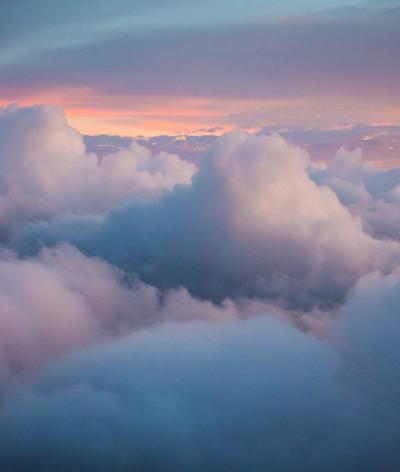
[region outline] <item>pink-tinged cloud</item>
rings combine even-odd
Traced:
[[[1,220],[3,232],[0,265],[0,465],[15,472],[34,466],[41,472],[56,467],[58,471],[157,470],[233,470],[312,471],[397,470],[400,463],[397,438],[400,425],[398,363],[400,245],[396,228],[387,223],[399,216],[399,168],[383,170],[364,163],[360,152],[341,149],[331,164],[314,163],[305,149],[276,134],[261,136],[235,132],[214,139],[200,160],[197,172],[193,165],[165,152],[154,152],[130,140],[99,158],[86,149],[82,135],[68,125],[61,111],[46,107],[11,108],[0,111],[0,191],[7,218]]]
[[[258,136],[235,132],[216,139],[199,162],[199,170],[189,182],[194,170],[193,165],[168,155],[151,156],[149,151],[134,144],[102,159],[100,165],[83,172],[67,174],[63,171],[63,179],[55,195],[67,192],[62,205],[53,206],[51,212],[37,213],[39,198],[49,190],[45,182],[52,182],[59,168],[46,165],[48,180],[34,180],[36,199],[23,200],[25,213],[20,216],[20,230],[4,225],[17,248],[29,251],[41,244],[69,240],[131,272],[137,273],[147,282],[162,288],[185,286],[196,295],[217,300],[232,296],[274,299],[286,306],[308,309],[315,307],[330,308],[341,302],[350,288],[360,276],[374,270],[390,271],[400,260],[400,247],[390,219],[397,216],[399,209],[395,195],[399,180],[398,170],[380,171],[344,155],[346,166],[341,171],[340,159],[325,170],[313,163],[305,149],[290,144],[278,135]],[[40,154],[20,154],[36,163],[58,161],[66,150],[61,146],[72,131],[58,115],[43,115],[40,109],[33,109],[34,128],[14,127],[21,135],[16,142],[23,143],[27,136],[37,136],[41,144],[57,130],[58,139]],[[356,189],[363,184],[368,198],[357,200],[353,206],[336,182],[340,178]],[[27,111],[14,112],[15,123],[24,122]],[[89,155],[77,153],[73,162],[86,162]],[[98,188],[98,172],[105,173]],[[49,222],[34,224],[33,219],[41,219]],[[373,178],[378,192],[368,183]],[[378,219],[378,208],[386,208]],[[83,141],[73,132],[80,147]],[[380,187],[388,178],[392,184]],[[93,220],[94,209],[101,216]],[[17,216],[20,208],[10,207]],[[150,188],[153,199],[146,198]],[[352,176],[358,173],[360,183]],[[25,176],[17,166],[18,175]],[[107,187],[104,195],[99,189]],[[149,178],[152,185],[145,185]]]
[[[0,472],[160,472],[306,472],[398,472],[400,468],[400,343],[400,27],[400,9],[395,0],[331,0],[325,3],[308,0],[270,2],[263,0],[149,0],[144,1],[108,0],[2,0],[0,16],[0,420]]]
[[[179,184],[189,184],[196,169],[194,165],[162,152],[153,156],[148,149],[135,143],[128,148],[113,154],[103,156],[100,162],[95,154],[86,152],[83,137],[68,124],[61,109],[45,107],[19,108],[14,106],[0,110],[0,139],[2,146],[0,153],[0,166],[1,171],[0,183],[2,190],[0,198],[0,221],[1,231],[5,234],[9,226],[28,219],[48,218],[62,212],[93,214],[101,213],[113,206],[128,200],[143,201],[156,198]]]

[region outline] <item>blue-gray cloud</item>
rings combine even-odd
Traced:
[[[102,257],[130,273],[136,273],[146,282],[163,289],[185,287],[192,293],[203,298],[221,301],[226,297],[256,297],[275,300],[290,308],[307,310],[317,307],[328,309],[342,302],[347,292],[360,276],[374,270],[390,271],[399,261],[400,249],[395,233],[390,233],[388,240],[381,238],[390,215],[398,215],[398,201],[395,196],[391,205],[392,212],[376,222],[372,237],[359,219],[367,214],[359,207],[350,209],[338,197],[335,186],[319,175],[304,149],[290,144],[278,135],[262,136],[231,133],[215,141],[200,161],[198,172],[187,187],[178,186],[153,203],[141,204],[125,200],[123,205],[112,209],[101,219],[78,217],[65,219],[61,215],[55,220],[29,224],[14,235],[10,243],[22,254],[33,253],[44,244],[52,244],[65,240],[78,245],[84,252]],[[380,185],[392,174],[392,187],[387,188],[388,196],[398,185],[398,171],[394,170],[389,173],[374,171],[374,178]],[[360,163],[361,180],[367,184],[368,167]],[[350,161],[343,174],[350,180],[353,172]],[[378,203],[380,197],[371,195],[371,201]],[[334,166],[326,170],[327,174],[336,172]]]
[[[184,30],[190,28],[207,29],[211,26],[216,26],[242,24],[262,17],[266,19],[271,17],[343,7],[349,4],[357,5],[363,2],[340,0],[333,1],[321,8],[320,2],[314,0],[276,1],[251,0],[246,2],[234,0],[220,0],[216,2],[206,1],[202,2],[175,0],[167,2],[163,0],[141,1],[129,2],[125,0],[108,1],[76,0],[58,5],[48,0],[24,0],[17,3],[6,1],[2,2],[2,10],[0,38],[8,48],[1,57],[0,63],[14,62],[48,50],[61,50],[98,42],[123,35],[130,31],[134,31],[141,36],[158,31]],[[209,14],[211,6],[213,10],[213,15]]]
[[[68,125],[60,111],[44,107],[21,109],[14,107],[0,111],[0,180],[4,241],[0,255],[0,467],[11,472],[24,471],[34,463],[38,472],[63,471],[202,470],[264,471],[398,471],[400,464],[398,445],[400,414],[398,401],[400,250],[397,232],[387,222],[399,216],[399,169],[378,170],[362,162],[360,152],[341,149],[334,161],[326,165],[312,163],[305,149],[289,143],[279,135],[261,136],[235,132],[216,139],[201,159],[197,174],[183,186],[176,185],[176,172],[193,166],[165,153],[154,154],[129,140],[113,139],[118,148],[99,159],[86,150],[82,136]],[[143,180],[161,185],[162,193],[148,200]],[[120,196],[121,178],[129,177],[128,193]]]
[[[215,324],[193,323],[182,325],[168,323],[156,329],[141,331],[130,337],[77,353],[60,362],[51,364],[33,385],[22,385],[8,392],[3,400],[0,416],[0,463],[11,472],[25,470],[33,461],[37,471],[59,470],[64,471],[142,470],[209,471],[229,470],[242,471],[373,471],[382,469],[393,472],[399,468],[398,434],[400,423],[400,412],[397,400],[399,389],[397,370],[399,355],[397,339],[399,320],[397,315],[399,279],[394,276],[387,278],[377,277],[362,281],[343,313],[346,336],[339,329],[335,345],[317,340],[269,317]]]
[[[355,9],[280,20],[263,19],[262,12],[258,14],[259,22],[213,26],[213,21],[207,23],[207,28],[151,28],[144,34],[132,27],[124,28],[112,26],[112,32],[119,31],[117,35],[94,34],[94,39],[75,46],[67,44],[56,49],[56,39],[43,38],[46,48],[36,54],[29,52],[30,41],[26,47],[27,55],[6,64],[7,55],[3,56],[4,63],[0,68],[0,80],[3,84],[35,89],[53,86],[90,86],[103,94],[159,94],[213,96],[255,97],[259,98],[312,96],[322,98],[328,94],[369,100],[397,100],[397,85],[399,78],[397,55],[400,38],[398,29],[399,13],[373,12],[363,9]],[[78,41],[80,36],[76,31],[67,31],[62,36],[68,41]],[[21,38],[17,38],[18,49],[25,50]],[[6,54],[12,55],[12,48],[5,44]],[[90,31],[85,25],[83,37],[90,36]],[[53,26],[55,36],[58,31],[57,26]],[[107,18],[106,24],[112,25],[112,21]],[[125,20],[130,15],[122,15]]]

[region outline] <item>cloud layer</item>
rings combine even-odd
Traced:
[[[30,250],[38,241],[57,242],[61,235],[76,242],[84,250],[101,256],[126,270],[136,272],[147,282],[162,288],[185,286],[195,295],[219,301],[226,297],[255,297],[278,299],[288,306],[310,308],[314,306],[327,307],[343,301],[345,294],[360,276],[376,269],[389,271],[399,262],[400,246],[394,241],[375,239],[363,230],[359,215],[353,215],[323,179],[311,178],[309,173],[310,159],[303,149],[289,144],[278,135],[264,136],[252,136],[237,132],[226,135],[214,143],[202,160],[192,185],[172,191],[159,201],[149,205],[128,205],[112,211],[102,223],[93,225],[86,238],[74,238],[74,223],[68,229],[63,221],[48,225],[32,225],[19,235],[15,244],[22,250]]]
[[[315,339],[269,317],[213,324],[167,324],[154,329],[141,331],[120,341],[83,351],[51,365],[33,386],[21,386],[4,397],[0,416],[0,461],[11,471],[24,470],[33,459],[40,471],[55,467],[59,470],[186,470],[238,470],[349,471],[398,470],[400,459],[397,445],[400,420],[397,367],[399,356],[397,336],[399,328],[398,309],[400,278],[376,276],[362,281],[344,310],[342,327],[347,324],[345,334],[338,332],[336,346]],[[366,314],[358,310],[368,306]]]
[[[357,8],[345,8],[342,2],[337,2],[337,9],[312,3],[314,8],[301,2],[288,2],[292,8],[275,9],[273,5],[258,1],[246,3],[246,8],[239,2],[217,2],[212,20],[205,4],[174,2],[166,12],[160,1],[155,8],[138,4],[133,10],[123,0],[112,6],[103,1],[96,12],[84,5],[63,7],[63,16],[48,3],[41,2],[46,12],[39,16],[44,25],[38,31],[29,8],[18,15],[13,6],[5,9],[14,21],[19,20],[25,36],[15,29],[1,65],[0,80],[5,90],[17,88],[20,95],[32,89],[36,91],[59,86],[90,86],[103,94],[103,103],[107,104],[109,95],[187,96],[270,99],[292,97],[297,100],[307,96],[326,104],[327,94],[344,99],[364,99],[364,107],[371,108],[381,99],[388,104],[398,103],[397,86],[399,75],[397,56],[399,10],[388,5],[377,5],[381,2],[365,2]],[[7,24],[1,24],[3,32],[11,35]],[[76,11],[87,20],[83,23],[76,18]],[[37,13],[38,5],[28,2]],[[63,24],[55,28],[61,17]]]
[[[363,162],[360,153],[340,150],[332,164],[313,163],[304,148],[293,145],[277,134],[262,137],[235,131],[213,141],[197,166],[161,151],[154,154],[137,143],[97,156],[86,149],[82,136],[68,125],[61,111],[45,107],[25,109],[14,107],[0,111],[0,223],[2,234],[0,257],[0,466],[9,472],[26,470],[34,463],[38,472],[111,470],[238,471],[398,471],[400,464],[398,445],[400,422],[398,366],[399,362],[400,248],[397,224],[400,210],[398,169],[379,170]]]

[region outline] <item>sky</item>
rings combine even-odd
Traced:
[[[15,472],[27,471],[34,462],[37,472],[160,471],[201,471],[350,472],[398,471],[400,467],[399,349],[400,321],[400,166],[378,167],[364,158],[362,149],[351,150],[345,147],[356,135],[354,130],[337,130],[332,142],[345,144],[326,162],[313,160],[305,147],[295,143],[305,132],[269,133],[230,132],[218,137],[210,135],[204,148],[204,135],[185,138],[197,152],[196,158],[170,152],[178,147],[171,136],[137,140],[114,136],[86,137],[70,124],[61,108],[40,105],[21,107],[15,105],[0,109],[0,469]],[[315,143],[326,139],[327,131],[310,131]],[[385,127],[365,142],[387,138]],[[357,128],[359,140],[372,130]]]
[[[79,472],[265,472],[398,472],[400,468],[400,92],[400,5],[398,1],[360,0],[347,1],[177,0],[0,0],[0,472]]]
[[[197,134],[204,128],[240,129],[256,130],[267,126],[290,127],[341,127],[370,124],[391,125],[400,123],[399,101],[397,91],[400,78],[399,51],[400,34],[398,26],[400,12],[397,1],[361,0],[304,1],[228,0],[196,2],[192,1],[78,1],[62,2],[21,0],[17,2],[2,0],[0,23],[0,105],[16,102],[25,105],[41,103],[64,107],[68,118],[83,133],[124,135]]]

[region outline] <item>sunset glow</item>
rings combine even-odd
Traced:
[[[0,472],[400,472],[400,0],[0,0]]]

